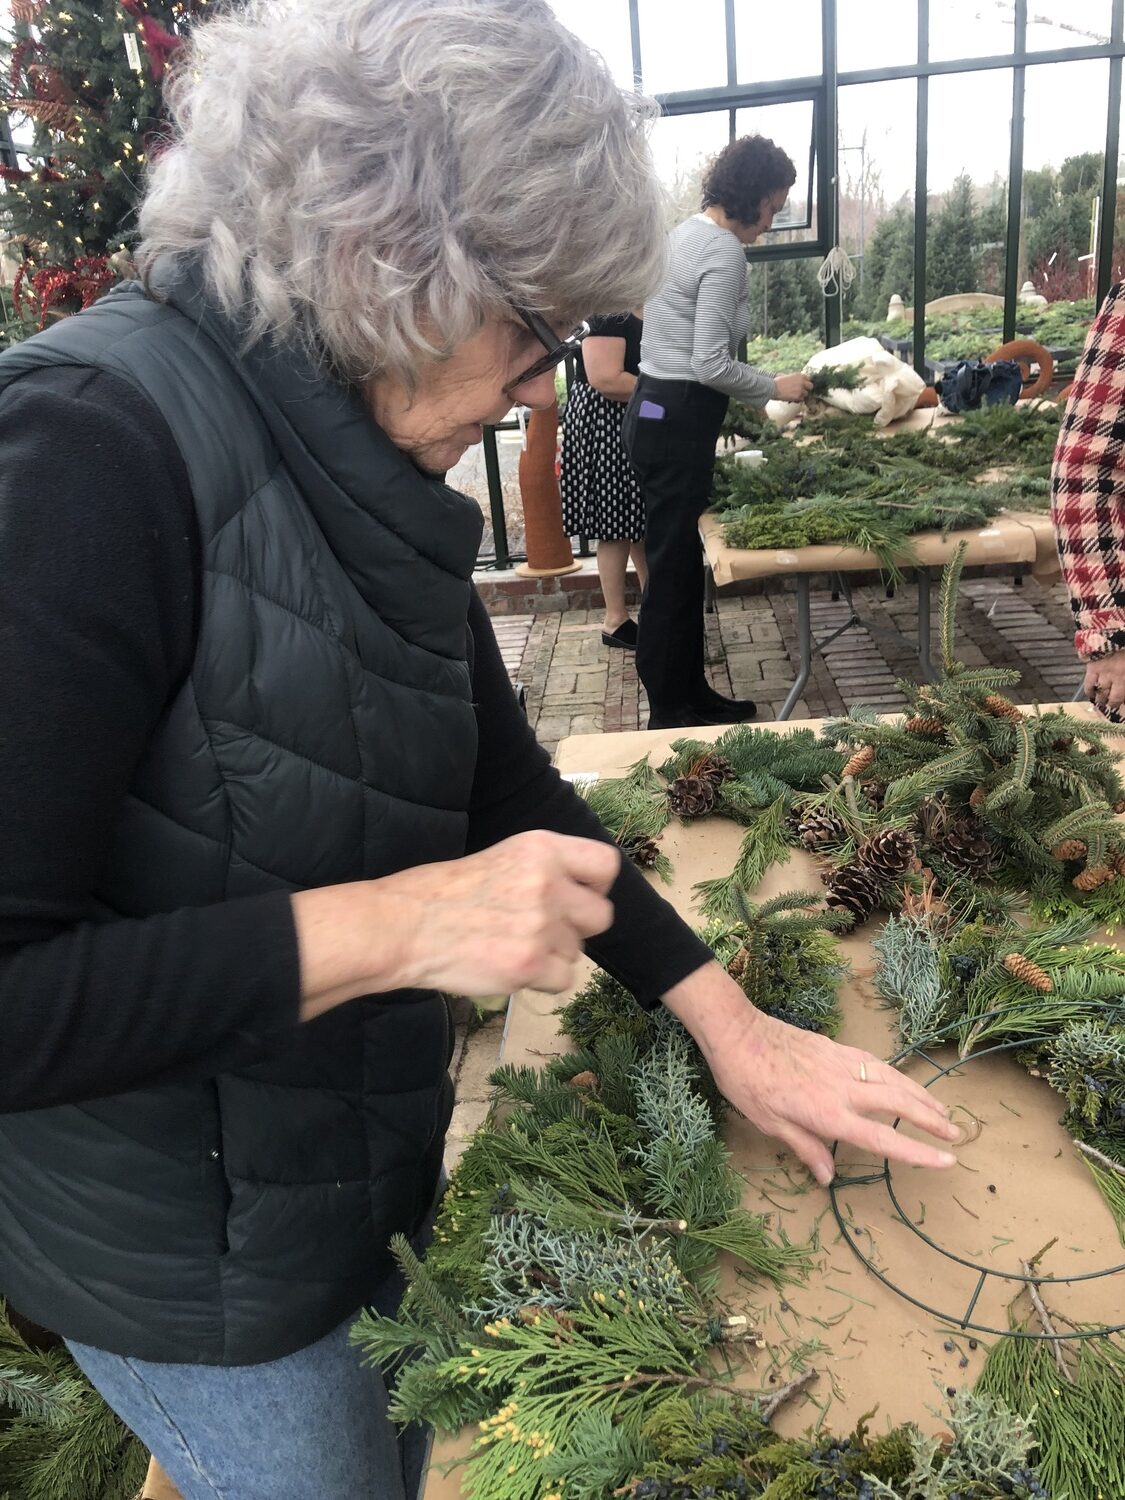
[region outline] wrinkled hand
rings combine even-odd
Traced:
[[[796,373],[776,377],[775,382],[778,399],[787,402],[799,403],[804,400],[812,388],[812,381],[803,374]]]
[[[1089,663],[1086,670],[1083,687],[1086,697],[1103,714],[1116,718],[1125,703],[1125,651],[1119,651]]]
[[[832,1181],[834,1165],[828,1142],[844,1141],[874,1155],[916,1166],[947,1167],[956,1164],[954,1155],[900,1133],[887,1121],[899,1117],[945,1143],[960,1137],[942,1105],[925,1090],[870,1053],[776,1021],[755,1010],[718,965],[707,965],[669,992],[664,1001],[696,1037],[722,1094],[762,1132],[778,1139],[807,1165],[822,1186]]]
[[[391,900],[390,924],[401,936],[398,984],[471,996],[489,996],[525,987],[553,993],[569,988],[585,939],[609,928],[615,916],[608,894],[620,869],[620,855],[613,845],[539,830],[516,835],[475,855],[400,872],[380,882],[383,900]]]

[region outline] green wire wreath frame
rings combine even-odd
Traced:
[[[994,1336],[1059,1341],[1105,1337],[1125,1331],[1125,1322],[1057,1331],[1053,1334],[1013,1328],[1000,1329],[970,1320],[988,1278],[1037,1286],[1066,1285],[1125,1274],[1125,1261],[1100,1270],[1067,1276],[1036,1276],[989,1267],[948,1250],[924,1232],[905,1211],[896,1193],[889,1159],[884,1159],[882,1171],[855,1176],[835,1177],[829,1187],[832,1212],[846,1242],[868,1271],[893,1293],[946,1324]],[[860,1231],[841,1210],[839,1190],[878,1183],[883,1182],[898,1217],[928,1248],[978,1274],[978,1280],[964,1311],[956,1315],[931,1306],[896,1284],[859,1246]],[[1053,1033],[1026,1035],[968,1054],[943,1068],[921,1045],[906,1047],[889,1060],[894,1067],[911,1057],[921,1058],[936,1070],[923,1086],[927,1088],[976,1059],[1049,1041]],[[959,1028],[960,1021],[947,1025],[929,1046],[953,1036]],[[985,1021],[1013,1012],[1011,1006],[976,1018]],[[1119,1010],[1117,1005],[1105,1004],[1097,1008]],[[833,1154],[840,1144],[834,1143]]]

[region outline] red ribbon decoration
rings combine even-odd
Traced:
[[[119,0],[124,8],[139,24],[142,40],[149,58],[153,80],[157,83],[161,82],[172,54],[180,45],[181,39],[166,29],[146,12],[140,0]]]

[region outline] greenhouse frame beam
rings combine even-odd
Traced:
[[[966,59],[939,60],[841,72],[838,80],[841,87],[858,84],[882,82],[921,77],[1007,69],[1014,65],[1017,56],[1014,52]],[[1111,39],[1109,43],[1026,52],[1019,62],[1028,66],[1060,62],[1109,59],[1125,55],[1125,44]]]
[[[929,74],[924,71],[917,73],[915,210],[914,231],[913,361],[916,372],[925,379],[925,303],[927,256]],[[929,0],[917,0],[917,43],[919,63],[924,66],[929,57]]]
[[[1014,339],[1019,286],[1020,258],[1019,251],[1022,217],[1026,69],[1022,61],[1026,54],[1028,10],[1027,0],[1015,0],[1014,12],[1015,44],[1014,54],[1017,60],[1012,70],[1013,81],[1008,190],[1008,205],[1005,259],[1003,342]]]
[[[814,109],[811,155],[819,164],[816,236],[800,243],[764,243],[747,250],[748,262],[807,259],[828,254],[838,236],[838,165],[836,148],[838,90],[852,86],[912,79],[916,82],[916,160],[914,217],[914,365],[925,374],[926,241],[928,222],[929,79],[936,77],[1011,70],[1013,82],[1005,247],[1003,336],[1006,342],[1014,336],[1018,309],[1023,198],[1025,112],[1027,68],[1062,62],[1107,61],[1109,70],[1107,118],[1096,254],[1096,298],[1100,304],[1110,287],[1116,218],[1125,30],[1125,0],[1112,0],[1110,35],[1108,41],[1028,51],[1029,0],[1014,0],[1013,49],[1007,53],[955,59],[932,60],[929,49],[930,0],[918,0],[916,62],[840,72],[837,67],[837,0],[822,0],[822,73],[772,82],[738,83],[734,0],[725,0],[726,86],[672,92],[656,96],[664,114],[671,116],[729,111],[733,139],[738,108],[811,101]],[[634,65],[642,82],[639,0],[628,0]],[[825,337],[829,345],[836,341],[840,325],[839,298],[825,299]]]
[[[1118,170],[1119,164],[1122,69],[1122,51],[1119,50],[1111,59],[1110,64],[1106,143],[1103,165],[1103,177],[1097,258],[1097,305],[1101,304],[1108,292],[1112,276],[1113,245],[1116,222]],[[1125,43],[1125,0],[1113,0],[1111,20],[1111,44],[1121,49]]]

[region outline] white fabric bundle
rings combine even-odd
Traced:
[[[858,367],[862,384],[853,390],[835,390],[824,398],[828,404],[843,411],[860,414],[873,414],[875,427],[882,427],[904,416],[914,408],[926,384],[919,375],[873,338],[859,337],[813,355],[805,367],[806,375],[822,367]],[[766,415],[777,425],[783,427],[803,413],[804,404],[773,401],[766,406]]]

